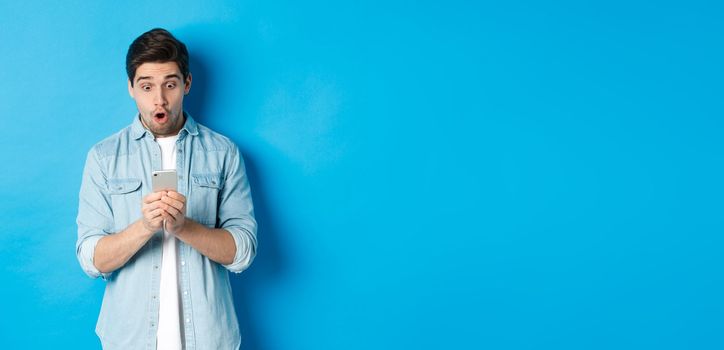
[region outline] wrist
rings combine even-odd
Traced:
[[[190,233],[190,227],[192,223],[191,218],[190,220],[187,216],[179,229],[174,233],[174,235],[180,238],[184,237],[189,231]]]
[[[154,235],[156,231],[152,230],[147,227],[143,221],[143,219],[139,219],[136,224],[137,224],[138,230],[143,237],[149,238]]]

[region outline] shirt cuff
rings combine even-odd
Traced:
[[[84,240],[80,248],[81,261],[84,272],[89,276],[93,278],[101,277],[102,279],[107,281],[113,272],[105,273],[99,271],[94,264],[94,254],[97,243],[101,238],[105,237],[105,235],[96,235],[87,238]]]
[[[233,227],[229,227],[223,228],[230,233],[234,240],[236,248],[235,256],[231,264],[222,265],[230,271],[236,273],[240,273],[249,267],[254,259],[256,252],[256,241],[253,239],[251,234],[245,229],[240,227],[235,226]]]

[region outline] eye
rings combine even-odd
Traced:
[[[167,83],[166,86],[167,89],[172,89],[176,87],[176,83]]]
[[[142,85],[141,88],[143,91],[149,91],[151,90],[151,86],[149,85]]]

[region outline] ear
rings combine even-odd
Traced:
[[[186,96],[189,92],[191,87],[192,81],[192,76],[190,72],[187,77],[185,82],[184,93]]]
[[[128,88],[128,92],[131,98],[135,99],[133,91],[133,87],[132,87],[130,79],[127,82]]]

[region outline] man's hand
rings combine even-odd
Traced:
[[[164,218],[163,215],[164,209],[159,205],[164,203],[161,200],[162,196],[167,192],[164,191],[160,191],[151,193],[143,198],[142,207],[142,222],[145,229],[151,233],[159,232],[162,228]]]
[[[161,194],[159,207],[163,209],[162,216],[165,221],[165,230],[170,233],[175,235],[183,229],[185,223],[186,213],[185,196],[173,190],[165,191],[156,192]]]
[[[185,222],[186,208],[185,202],[186,198],[178,192],[171,190],[162,190],[150,194],[144,197],[142,207],[143,220],[143,225],[145,229],[152,233],[158,232],[163,229],[163,222],[166,221],[165,226],[165,230],[174,235],[180,231],[183,227]]]

